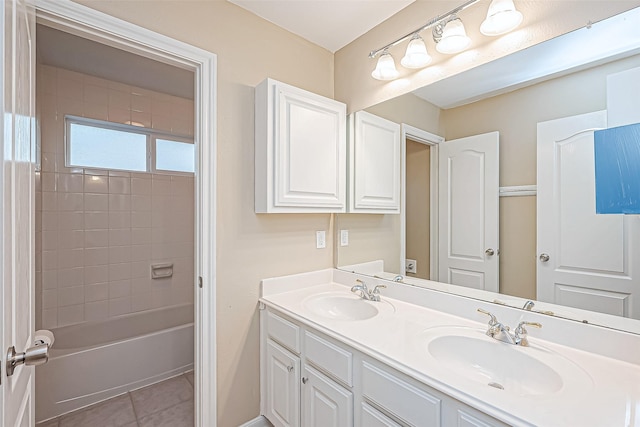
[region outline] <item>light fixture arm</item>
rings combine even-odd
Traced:
[[[448,12],[435,17],[430,20],[425,24],[417,29],[378,49],[374,50],[369,53],[369,58],[375,58],[380,53],[404,41],[425,30],[438,25],[444,21],[448,22],[453,19],[455,19],[455,15],[461,11],[471,6],[481,0],[470,0],[453,9]],[[435,36],[435,30],[434,32],[434,38]]]
[[[450,14],[449,16],[435,24],[432,28],[432,34],[434,41],[438,42],[441,40],[446,24],[456,19],[458,19],[456,14]]]

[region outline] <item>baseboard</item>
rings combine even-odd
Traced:
[[[238,427],[272,427],[272,424],[263,416],[259,416],[254,419],[247,422]]]

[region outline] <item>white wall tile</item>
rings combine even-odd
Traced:
[[[115,194],[109,194],[109,211],[125,211],[131,209],[131,195]]]
[[[84,207],[83,193],[68,193],[58,192],[58,210],[62,212],[63,211],[82,211]]]
[[[84,229],[84,216],[82,211],[78,211],[74,212],[67,211],[65,212],[60,212],[58,215],[58,230],[80,230]]]
[[[147,245],[152,243],[152,228],[131,228],[132,236],[132,245]],[[132,219],[134,216],[135,212],[132,212]]]
[[[98,301],[108,300],[109,296],[109,287],[107,282],[102,283],[98,283],[90,284],[85,285],[85,302],[89,302]]]
[[[150,211],[131,211],[131,228],[150,228],[152,224],[151,225],[152,216]]]
[[[84,322],[84,304],[79,304],[63,307],[58,307],[58,326],[64,326]],[[44,315],[43,320],[44,322]]]
[[[151,262],[144,260],[146,261],[141,261],[131,262],[131,275],[132,279],[139,278],[148,278],[150,275]]]
[[[129,313],[131,312],[131,296],[115,299],[109,299],[109,316],[116,316]]]
[[[83,192],[83,174],[78,174],[58,173],[58,192],[78,193]]]
[[[85,248],[107,247],[109,242],[108,238],[109,236],[108,229],[97,229],[95,230],[87,230],[84,232],[85,240],[84,242]]]
[[[88,266],[84,268],[84,283],[87,285],[95,284],[99,283],[108,282],[109,278],[108,273],[108,265],[98,265],[96,266]]]
[[[151,179],[131,178],[131,194],[138,195],[151,195],[152,181]]]
[[[105,300],[103,301],[87,302],[85,305],[85,321],[98,321],[107,319],[109,316],[108,303],[109,302]]]
[[[42,308],[47,309],[54,308],[58,306],[58,293],[57,289],[49,289],[43,291],[42,298]]]
[[[109,246],[125,246],[131,244],[131,232],[129,228],[125,229],[109,229]]]
[[[120,298],[131,295],[131,279],[115,281],[109,282],[109,300],[113,299]]]
[[[84,193],[84,211],[108,211],[108,194],[100,194]]]
[[[74,305],[84,304],[84,286],[79,286],[62,288],[58,289],[58,306],[62,307]]]
[[[58,249],[58,268],[62,269],[78,267],[84,267],[84,249]]]
[[[131,278],[131,263],[121,263],[119,264],[109,264],[109,281],[117,281],[129,279]]]
[[[151,244],[147,245],[132,245],[132,255],[131,260],[132,262],[136,261],[151,260]]]
[[[108,248],[88,248],[83,251],[85,252],[84,257],[84,265],[87,266],[108,265]]]
[[[56,289],[58,285],[58,270],[47,270],[41,272],[42,276],[42,284],[43,290],[48,289]]]
[[[109,194],[131,194],[131,182],[130,178],[117,176],[109,176]]]
[[[77,286],[84,284],[84,267],[79,267],[75,268],[63,269],[58,270],[58,288],[63,288]]]
[[[132,206],[132,210],[137,211],[152,211],[152,197],[150,196],[136,195],[132,195],[131,198]]]
[[[109,263],[114,264],[130,262],[131,260],[131,246],[109,246]]]
[[[44,309],[42,317],[42,328],[49,329],[53,329],[58,327],[58,311],[57,307],[52,309]]]
[[[108,193],[108,177],[100,175],[87,175],[85,170],[84,181],[84,193]]]
[[[84,221],[85,229],[88,230],[104,229],[108,229],[108,212],[86,212],[84,215]]]
[[[58,249],[80,249],[84,248],[84,243],[85,239],[84,235],[85,231],[83,230],[60,230],[58,236]]]
[[[131,228],[131,219],[132,215],[129,209],[125,211],[109,211],[109,228],[114,229]]]

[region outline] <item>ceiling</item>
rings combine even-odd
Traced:
[[[36,35],[37,57],[39,63],[95,76],[158,92],[190,99],[194,98],[194,76],[193,72],[144,57],[41,25],[37,25]]]
[[[257,15],[334,53],[415,1],[416,0],[227,0]]]

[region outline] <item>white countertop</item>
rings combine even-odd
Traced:
[[[442,326],[459,326],[486,330],[486,323],[481,323],[408,302],[406,296],[415,293],[415,302],[425,297],[417,293],[435,292],[397,284],[405,301],[389,297],[382,291],[381,304],[381,314],[366,320],[354,321],[332,320],[309,311],[303,303],[306,298],[323,292],[343,292],[350,296],[349,285],[336,283],[330,269],[321,272],[264,280],[261,302],[346,344],[458,400],[511,425],[524,426],[607,426],[640,426],[640,366],[620,360],[572,348],[536,337],[536,331],[529,330],[530,348],[512,346],[517,351],[534,353],[548,350],[560,356],[576,370],[585,373],[574,381],[568,379],[560,390],[551,394],[521,396],[471,381],[445,367],[430,356],[419,336],[431,328]],[[619,351],[640,352],[636,340],[631,340],[631,348],[623,348]],[[570,324],[563,323],[566,335],[574,333]],[[500,308],[495,306],[487,306],[492,312],[498,313]],[[473,305],[487,308],[486,304],[476,300]],[[495,341],[496,345],[511,345]],[[357,276],[353,274],[353,285]],[[395,295],[399,292],[388,292]]]

